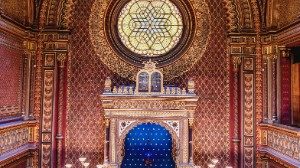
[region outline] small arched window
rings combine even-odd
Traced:
[[[151,78],[151,92],[161,92],[161,84],[162,86],[161,79],[161,74],[157,72],[153,72],[155,73],[152,73]]]
[[[141,92],[148,92],[149,90],[149,74],[146,72],[141,72],[138,77],[138,91]]]

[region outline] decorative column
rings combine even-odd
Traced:
[[[31,101],[32,93],[31,95],[32,88],[31,90],[32,84],[33,73],[34,63],[34,57],[36,49],[36,43],[33,41],[25,41],[24,44],[26,53],[25,51],[26,58],[25,56],[24,75],[24,99],[25,103],[24,116],[24,120],[26,120],[33,119],[33,115],[31,109]]]
[[[41,75],[42,79],[41,101],[42,103],[40,117],[39,137],[40,141],[39,167],[61,167],[64,158],[63,151],[63,142],[64,128],[63,124],[65,124],[65,115],[64,115],[66,107],[65,100],[66,95],[65,86],[66,79],[65,78],[66,71],[65,68],[65,63],[66,57],[68,50],[68,44],[69,32],[46,32],[41,34],[39,38],[43,38],[42,43],[43,48],[41,48],[43,57],[42,62],[43,63]]]
[[[234,56],[232,57],[233,71],[233,85],[232,83],[233,91],[232,96],[233,98],[234,114],[230,117],[232,121],[236,122],[235,123],[233,127],[233,135],[232,140],[233,150],[232,163],[233,167],[239,167],[240,153],[239,155],[240,143],[240,107],[239,103],[240,99],[240,84],[241,80],[240,79],[241,68],[240,64],[241,66],[242,57],[240,56]]]
[[[266,63],[266,69],[267,67],[265,74],[266,72],[266,84],[267,89],[266,90],[267,106],[266,111],[267,109],[267,115],[265,114],[266,115],[265,122],[269,123],[273,123],[277,122],[278,119],[277,114],[277,83],[278,76],[277,73],[277,57],[276,46],[270,45],[264,47],[264,56]]]
[[[109,140],[110,130],[109,132],[110,128],[110,121],[107,117],[105,120],[105,134],[104,149],[104,164],[108,164],[109,162]]]
[[[193,133],[193,126],[194,120],[195,119],[191,118],[187,121],[189,121],[189,161],[190,165],[194,165],[193,158],[193,137],[192,139],[193,135],[192,137]]]
[[[109,147],[110,151],[109,156],[109,160],[112,165],[117,165],[116,150],[116,145],[118,145],[114,142],[116,142],[116,123],[117,123],[115,118],[111,118],[113,119],[110,119],[110,123],[109,140]]]
[[[57,130],[56,134],[57,148],[57,166],[58,168],[63,167],[64,163],[63,162],[63,146],[62,142],[64,138],[63,135],[63,129],[64,121],[63,119],[65,115],[65,99],[66,95],[65,88],[66,78],[65,80],[66,69],[65,67],[67,55],[66,53],[60,53],[57,55],[58,67],[58,88],[57,86],[58,91],[58,95],[57,100],[58,98],[57,121]]]
[[[274,51],[271,58],[272,64],[272,100],[271,98],[272,102],[272,119],[273,123],[277,123],[278,122],[277,109],[277,88],[278,90],[277,83],[277,55],[276,50],[274,47]]]
[[[230,117],[229,115],[230,131],[229,129],[231,141],[230,144],[231,149],[230,154],[231,166],[238,167],[245,167],[250,168],[255,167],[256,139],[255,110],[256,106],[255,101],[255,92],[256,94],[255,85],[256,78],[255,71],[255,65],[257,53],[256,50],[256,40],[257,40],[256,36],[252,36],[231,36],[229,40],[229,44],[230,46],[229,51],[231,58],[231,68],[230,85]]]

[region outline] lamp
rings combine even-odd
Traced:
[[[84,161],[83,166],[86,168],[90,165],[90,163],[86,162],[85,162]]]
[[[208,167],[210,168],[214,168],[216,166],[213,164],[208,164]]]
[[[218,159],[213,159],[211,160],[212,164],[216,165],[219,161]]]
[[[80,157],[79,160],[82,164],[86,161],[87,158],[83,157]]]
[[[67,168],[71,168],[73,166],[70,164],[66,164],[65,167]]]

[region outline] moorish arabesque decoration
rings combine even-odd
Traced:
[[[124,45],[132,51],[143,56],[150,57],[154,57],[159,55],[164,54],[171,50],[179,41],[181,36],[183,27],[181,14],[177,8],[174,4],[167,0],[162,1],[160,0],[158,1],[132,0],[123,8],[118,19],[118,30],[120,38]]]
[[[149,58],[133,52],[126,47],[120,40],[117,26],[119,15],[124,6],[129,1],[106,1],[96,0],[93,5],[89,20],[89,31],[91,40],[96,54],[100,57],[102,62],[113,72],[118,74],[123,77],[133,79],[135,74],[138,72],[139,67],[142,67],[144,61],[147,61]],[[182,32],[181,42],[168,52],[155,57],[151,57],[152,60],[158,63],[157,65],[165,76],[165,80],[169,80],[177,76],[179,76],[190,69],[199,59],[204,53],[209,36],[210,30],[210,24],[209,11],[206,2],[200,2],[192,0],[188,2],[186,1],[170,1],[177,7],[181,14],[183,27]],[[104,24],[106,23],[112,23],[110,24]]]

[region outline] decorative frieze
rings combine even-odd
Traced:
[[[159,110],[172,109],[176,110],[174,109],[185,109],[185,102],[179,101],[171,101],[153,100],[114,100],[113,103],[113,108],[118,109],[154,109]]]

